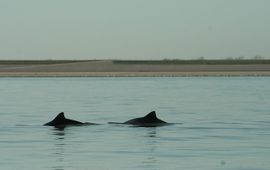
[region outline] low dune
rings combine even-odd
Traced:
[[[230,65],[224,65],[220,64],[216,65],[194,64],[137,64],[133,64],[115,63],[109,60],[103,60],[99,61],[88,61],[64,63],[36,64],[0,64],[0,76],[5,77],[17,77],[24,76],[35,77],[44,76],[49,77],[54,76],[58,77],[69,76],[75,76],[73,77],[82,76],[96,77],[103,76],[147,76],[204,76],[270,76],[270,64],[252,64]]]

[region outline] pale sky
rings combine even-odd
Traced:
[[[223,58],[244,56],[250,58],[256,55],[260,55],[270,59],[270,0],[0,0],[0,59],[165,59],[195,59],[201,57],[218,59]]]

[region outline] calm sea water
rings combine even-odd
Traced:
[[[179,169],[192,170],[196,169],[205,170],[270,170],[270,77],[247,77],[227,78],[209,77],[207,78],[0,78],[0,169],[7,170],[19,169],[24,170],[34,169],[39,170],[86,170],[90,169],[109,170],[143,169],[148,170],[174,170]],[[143,116],[152,110],[156,110],[158,117],[168,122],[179,124],[161,127],[149,128],[112,125],[106,123],[110,121],[125,121],[132,118]],[[63,130],[58,130],[52,127],[41,126],[55,117],[58,113],[64,111],[67,118],[102,124],[95,126],[69,127]]]

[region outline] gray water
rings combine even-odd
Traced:
[[[235,78],[223,77],[209,77],[207,78],[0,78],[0,169],[7,170],[19,169],[24,170],[34,169],[39,170],[85,170],[89,169],[108,170],[143,169],[148,170],[174,170],[178,169],[193,170],[217,170],[270,170],[270,77],[239,77]],[[156,111],[159,118],[177,124],[160,127],[134,127],[122,125],[108,125],[109,120],[122,122],[132,118],[143,116],[152,110]],[[92,126],[70,127],[61,130],[41,125],[53,119],[58,113],[64,111],[67,117],[82,121],[98,123],[102,125]]]

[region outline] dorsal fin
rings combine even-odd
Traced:
[[[156,113],[157,112],[153,111],[149,113],[145,116],[143,117],[145,118],[152,119],[156,119],[157,117],[156,118]]]
[[[56,120],[61,119],[65,119],[64,112],[62,112],[58,114],[55,118],[55,120],[58,119]]]

